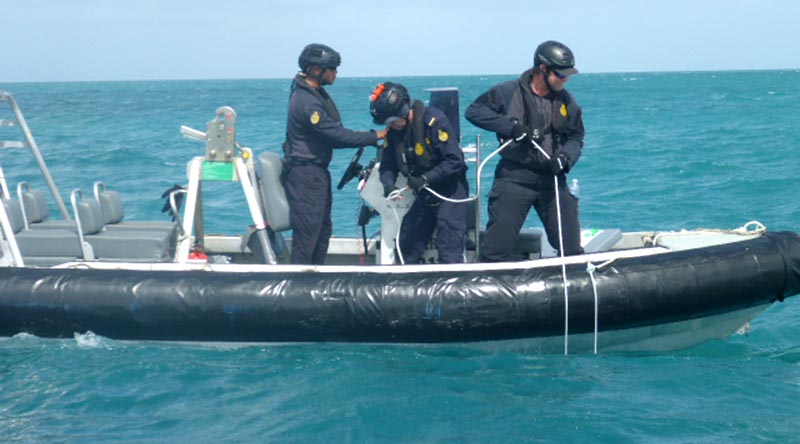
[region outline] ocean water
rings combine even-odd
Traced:
[[[800,299],[770,306],[751,326],[750,333],[672,353],[545,356],[453,346],[318,344],[284,345],[200,344],[116,341],[79,331],[70,339],[54,340],[22,335],[0,340],[0,443],[374,442],[379,443],[559,442],[644,443],[800,442]],[[756,219],[772,230],[798,230],[800,223],[800,142],[800,70],[772,71],[581,74],[567,84],[583,108],[587,134],[583,157],[570,176],[581,180],[581,223],[585,227],[616,227],[628,230],[714,228],[736,228]],[[122,192],[127,219],[162,219],[160,193],[174,183],[185,183],[186,161],[205,152],[202,144],[180,138],[180,124],[203,130],[219,105],[236,108],[238,142],[257,151],[281,151],[290,79],[57,83],[0,83],[19,103],[65,201],[75,187],[88,192],[97,179]],[[330,90],[349,128],[371,128],[367,97],[376,83],[389,79],[406,83],[414,97],[427,98],[426,87],[458,86],[462,109],[490,86],[515,75],[479,77],[340,78]],[[204,188],[208,232],[240,233],[249,223],[243,195],[235,184],[210,184]],[[32,158],[26,151],[2,150],[0,162],[10,187],[23,180],[44,187]],[[354,237],[359,200],[353,183],[335,194],[334,235]],[[477,130],[462,118],[462,145],[473,145],[480,133],[484,156],[497,146],[491,134]],[[336,182],[354,151],[337,151],[331,170]],[[0,140],[17,136],[12,129],[0,126]],[[491,181],[491,167],[484,172],[484,196]],[[362,163],[375,154],[370,147]],[[534,214],[528,225],[539,226]]]

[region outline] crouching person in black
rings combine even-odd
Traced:
[[[399,172],[408,178],[408,186],[418,196],[401,223],[399,238],[400,251],[406,264],[420,263],[426,246],[436,229],[436,246],[440,263],[463,263],[466,243],[466,204],[449,202],[433,195],[429,189],[448,199],[465,199],[469,191],[463,154],[454,135],[450,122],[442,111],[434,107],[425,107],[422,101],[411,99],[404,85],[388,82],[378,86],[371,96],[370,110],[374,123],[388,126],[389,130],[386,137],[386,147],[383,152],[379,170],[386,198],[397,188],[395,184]]]

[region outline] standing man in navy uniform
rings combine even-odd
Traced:
[[[385,197],[397,189],[395,185],[398,173],[406,175],[408,185],[415,193],[417,197],[402,222],[399,237],[400,250],[406,264],[420,263],[427,244],[436,228],[436,246],[440,263],[463,263],[466,243],[466,204],[444,201],[430,193],[426,187],[447,198],[462,199],[468,197],[467,167],[450,123],[442,111],[434,107],[427,107],[419,100],[411,100],[408,91],[403,85],[388,82],[378,86],[370,97],[370,111],[375,124],[386,125],[390,128],[381,160],[379,170]]]
[[[330,238],[332,234],[332,189],[330,173],[328,167],[332,159],[333,148],[359,147],[377,144],[385,135],[386,131],[353,131],[343,127],[340,114],[335,104],[323,87],[334,83],[341,60],[340,54],[328,46],[320,44],[308,44],[297,59],[300,69],[292,84],[288,115],[286,140],[283,145],[285,157],[285,186],[293,232],[292,247],[292,262],[296,264],[324,264],[326,257]]]
[[[498,84],[476,99],[467,109],[465,118],[480,128],[495,132],[500,141],[514,140],[500,153],[501,158],[495,170],[495,178],[489,196],[489,219],[481,248],[481,260],[491,262],[520,260],[524,257],[513,255],[513,248],[518,240],[520,230],[531,208],[536,210],[544,226],[550,244],[559,249],[559,233],[554,176],[558,179],[558,191],[561,214],[564,255],[581,254],[578,200],[569,193],[566,175],[577,162],[582,152],[584,131],[581,109],[573,97],[564,87],[570,75],[577,73],[573,54],[569,48],[557,41],[545,41],[537,47],[532,68],[522,73],[519,79]],[[533,141],[542,147],[549,159],[534,146]]]

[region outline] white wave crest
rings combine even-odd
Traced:
[[[84,348],[101,348],[110,349],[111,345],[108,339],[102,336],[97,335],[91,331],[87,331],[86,333],[74,333],[74,338],[78,346]]]

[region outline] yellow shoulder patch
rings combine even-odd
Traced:
[[[446,142],[449,140],[449,136],[447,132],[443,130],[440,129],[438,132],[438,137],[441,142]]]
[[[564,117],[567,117],[567,109],[566,105],[562,103],[559,112],[560,110],[560,114]]]
[[[319,123],[320,119],[320,115],[318,111],[314,111],[310,117],[310,121],[312,125],[315,125]]]
[[[433,116],[429,122],[428,121],[428,126],[431,127],[433,126],[436,121],[436,118],[434,117]]]
[[[415,153],[417,156],[421,156],[425,153],[425,149],[423,145],[421,143],[417,143],[415,146]]]

